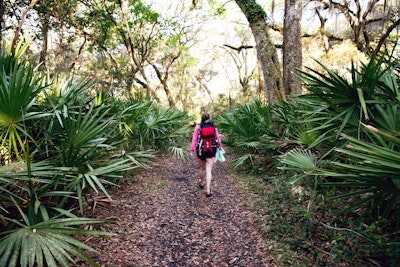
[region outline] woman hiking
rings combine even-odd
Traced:
[[[214,125],[213,121],[211,120],[210,115],[206,112],[202,113],[201,122],[198,124],[196,126],[193,133],[191,147],[190,152],[193,157],[195,150],[198,160],[200,169],[199,172],[199,187],[202,188],[206,187],[206,196],[209,197],[212,195],[211,190],[212,170],[217,149],[222,149],[221,140],[217,130]]]

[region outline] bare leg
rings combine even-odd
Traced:
[[[204,186],[205,175],[206,169],[206,161],[204,160],[198,159],[200,169],[199,167],[199,185],[202,186],[202,185]]]
[[[208,195],[211,194],[211,189],[210,189],[212,177],[212,170],[214,161],[214,157],[212,158],[208,158],[207,157],[205,166],[206,174],[206,191]]]

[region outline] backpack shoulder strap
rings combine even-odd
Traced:
[[[214,122],[212,121],[208,121],[210,122],[201,122],[200,124],[200,128],[204,128],[206,126],[210,126],[215,127]]]

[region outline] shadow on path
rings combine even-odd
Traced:
[[[227,163],[215,163],[213,171],[212,190],[213,194],[210,198],[205,196],[205,189],[200,189],[197,184],[198,176],[197,162],[195,158],[184,161],[168,157],[160,157],[152,168],[121,184],[119,188],[111,191],[113,202],[107,206],[96,207],[93,213],[93,217],[102,218],[110,218],[116,221],[112,230],[119,235],[109,239],[94,238],[86,242],[101,253],[90,256],[103,266],[136,266],[140,267],[149,266],[200,266],[204,267],[211,266],[221,267],[230,266],[256,267],[261,266],[273,266],[273,260],[268,257],[263,240],[252,223],[251,215],[242,202],[240,195],[232,180],[228,175],[225,168]]]

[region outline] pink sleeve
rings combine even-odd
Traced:
[[[193,133],[191,146],[190,151],[190,152],[194,152],[196,149],[197,142],[198,140],[198,135],[200,126],[198,123],[195,128]]]
[[[216,130],[216,137],[218,141],[218,148],[221,149],[222,149],[222,145],[219,133],[218,134],[218,130]]]

